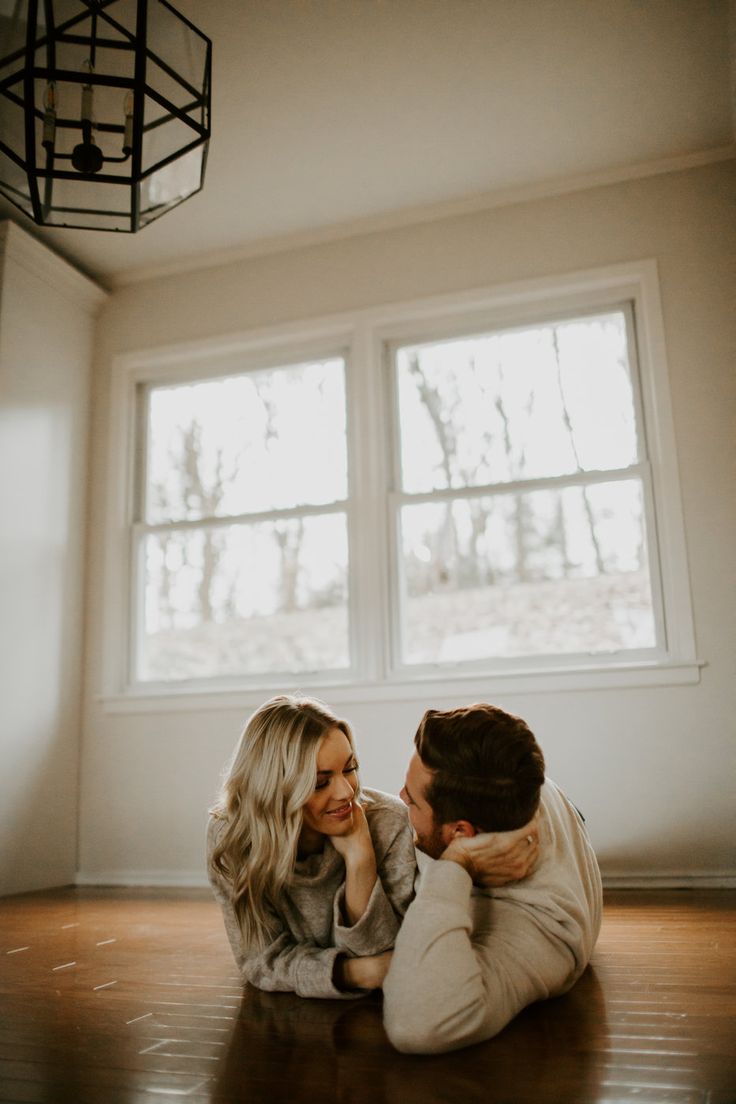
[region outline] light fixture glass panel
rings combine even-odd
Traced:
[[[153,220],[166,210],[182,201],[199,189],[202,177],[203,147],[199,146],[182,157],[178,158],[162,168],[152,173],[140,183],[140,208],[142,225]]]
[[[28,181],[25,172],[10,158],[0,151],[0,193],[23,210],[28,216],[33,217],[32,205],[29,196]]]
[[[162,161],[183,150],[198,139],[198,133],[184,121],[170,114],[165,108],[150,97],[145,98],[144,127],[142,145],[142,171],[145,173]]]
[[[98,211],[92,212],[85,210],[83,214],[72,210],[59,210],[51,208],[45,223],[51,226],[59,226],[87,228],[103,231],[112,231],[125,232],[130,230],[130,214],[126,212],[122,213],[117,213],[109,211]]]
[[[84,15],[85,19],[78,22],[68,30],[70,34],[79,33],[81,28],[82,33],[87,33],[90,11],[89,5],[80,0],[53,0],[54,25],[58,28],[68,20]],[[46,27],[45,14],[45,4],[40,2],[37,4],[38,22],[39,27]],[[117,1],[114,6],[117,7]]]
[[[53,190],[53,207],[60,215],[64,209],[87,210],[101,214],[108,212],[113,216],[126,215],[130,219],[130,186],[124,184],[104,183],[97,180],[91,181],[80,178],[72,178],[54,181]],[[39,187],[43,198],[44,180],[39,178]]]
[[[194,105],[196,98],[193,94],[186,76],[177,70],[175,76],[160,66],[155,57],[149,56],[147,64],[146,83],[151,88],[159,95],[179,109],[191,114],[195,122],[202,124],[201,109],[195,110]],[[201,95],[201,84],[191,86],[196,89],[198,95]],[[181,80],[176,77],[184,77],[186,84]]]
[[[173,69],[191,85],[201,91],[203,86],[207,51],[207,41],[202,35],[193,30],[186,21],[159,0],[153,0],[149,5],[147,44],[148,50],[162,60],[164,64]],[[155,85],[157,77],[151,76],[151,83]]]
[[[18,11],[18,4],[3,3],[0,7],[0,58],[5,58],[24,48],[27,36],[27,22],[25,9]],[[39,10],[39,26],[43,26],[43,11]],[[0,77],[3,72],[0,68]]]
[[[0,137],[5,144],[23,159],[25,155],[25,122],[23,102],[24,98],[24,85],[22,79],[16,79],[0,95]],[[6,80],[17,73],[17,67],[0,68],[0,82]]]
[[[25,155],[25,127],[23,105],[7,94],[0,94],[0,138],[14,153],[24,159]],[[0,150],[0,190],[6,197],[19,206],[28,214],[32,216],[32,208],[27,173],[11,157]],[[13,84],[9,91],[21,98],[23,86],[21,82]],[[6,74],[0,70],[0,81]]]
[[[116,33],[112,26],[113,22],[131,35],[135,35],[137,26],[137,0],[116,0],[112,5],[100,12],[99,19],[99,26],[102,34],[106,37],[112,37]]]

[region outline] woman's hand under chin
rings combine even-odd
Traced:
[[[344,860],[346,869],[344,908],[346,926],[350,927],[356,924],[363,915],[368,905],[377,877],[377,867],[374,849],[365,813],[359,802],[353,801],[352,825],[349,830],[339,835],[330,835],[330,841]]]
[[[352,824],[347,832],[336,835],[330,835],[330,840],[334,847],[343,857],[347,866],[353,864],[359,864],[363,861],[375,860],[373,845],[364,809],[358,801],[354,799],[352,813]]]

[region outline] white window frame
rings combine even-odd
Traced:
[[[165,382],[159,378],[152,382],[136,380],[136,465],[132,495],[133,517],[131,526],[128,676],[127,683],[134,689],[171,687],[172,682],[136,681],[135,672],[145,635],[145,566],[144,541],[147,533],[203,529],[210,526],[226,527],[296,518],[345,514],[349,562],[352,562],[351,546],[354,542],[354,513],[351,509],[351,470],[348,462],[346,497],[322,504],[304,504],[291,507],[232,515],[151,523],[145,521],[146,461],[142,431],[148,420],[150,391]],[[307,355],[284,355],[287,350],[259,354],[255,359],[245,351],[239,358],[238,376],[264,370],[288,368],[309,361],[340,360],[344,363],[346,419],[350,401],[348,390],[348,352],[345,348],[322,343],[309,350]],[[350,663],[346,667],[330,670],[329,675],[341,682],[354,682],[357,673],[355,661],[357,650],[352,635],[357,619],[354,615],[351,588],[348,586],[348,615]],[[221,686],[229,690],[236,681],[230,676],[211,676],[204,679],[181,680],[184,686],[205,685],[210,688]],[[221,371],[217,356],[208,361],[206,374],[197,373],[196,381],[225,379],[230,373]],[[245,680],[260,684],[264,679],[278,685],[283,681],[283,675],[256,674]],[[298,675],[308,681],[323,679],[325,673],[304,671]],[[192,378],[190,364],[185,377],[177,376],[175,383],[185,383]]]
[[[652,605],[656,642],[652,648],[625,650],[625,662],[665,662],[667,658],[667,629],[659,573],[659,554],[654,498],[636,348],[636,331],[633,302],[624,300],[617,303],[550,314],[537,314],[532,322],[526,319],[520,327],[513,321],[501,325],[489,323],[480,330],[470,332],[465,324],[458,329],[451,323],[445,328],[430,327],[429,334],[391,341],[386,347],[387,387],[393,442],[391,489],[389,495],[391,566],[390,582],[392,595],[390,624],[392,667],[400,675],[437,677],[450,672],[486,674],[489,660],[479,659],[456,662],[409,664],[401,660],[401,631],[406,594],[402,582],[403,568],[400,541],[400,515],[402,507],[416,503],[451,502],[480,497],[494,498],[502,495],[576,486],[585,487],[603,483],[640,480],[644,510],[643,525],[648,556]],[[553,325],[614,312],[622,314],[625,323],[628,359],[637,434],[637,459],[624,468],[580,471],[555,476],[513,480],[498,484],[473,484],[455,488],[451,487],[418,493],[402,490],[400,423],[396,354],[403,346],[451,339],[501,333],[533,326]],[[563,656],[545,655],[492,658],[494,671],[578,669],[593,662],[606,666],[619,661],[614,653],[570,653]]]
[[[697,683],[700,665],[696,657],[685,540],[656,261],[644,260],[564,275],[395,304],[213,339],[126,354],[113,360],[109,419],[104,636],[101,697],[110,712],[189,709],[194,698],[201,708],[237,708],[260,702],[271,691],[300,688],[335,701],[423,700],[430,685],[434,696],[485,697],[508,693]],[[392,396],[389,350],[396,345],[619,308],[626,303],[635,321],[636,341],[629,340],[632,375],[639,378],[637,417],[643,418],[649,462],[641,464],[644,490],[657,530],[647,533],[650,561],[655,612],[663,643],[656,652],[557,657],[402,667],[397,661],[397,546],[394,522],[398,502],[396,408]],[[345,357],[349,480],[348,519],[350,565],[349,604],[352,667],[347,671],[159,684],[131,682],[132,537],[136,465],[136,396],[139,385],[180,382],[336,355]]]

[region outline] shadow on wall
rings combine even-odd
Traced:
[[[3,740],[3,757],[9,767],[4,782],[0,779],[0,896],[74,884],[76,870],[77,820],[77,767],[78,749],[73,735],[78,729],[76,708],[59,708],[59,716],[33,720],[26,718],[17,730],[23,733],[22,748],[18,748],[16,740]]]
[[[730,855],[733,849],[730,840],[724,838],[723,863],[718,864],[719,856],[710,840],[700,847],[694,817],[684,813],[680,829],[671,831],[666,839],[659,841],[642,838],[639,844],[596,847],[596,853],[604,884],[636,882],[638,878],[654,887],[671,883],[673,887],[687,887],[690,880],[704,885],[704,879],[733,878],[733,866]],[[685,855],[688,863],[682,862]]]

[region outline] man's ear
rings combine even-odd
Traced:
[[[457,838],[472,838],[477,834],[474,826],[468,820],[458,820],[445,826],[447,838],[446,844]]]

